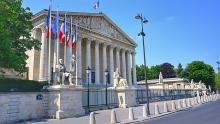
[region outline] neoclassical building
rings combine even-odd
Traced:
[[[109,83],[112,84],[113,82],[113,75],[117,67],[119,70],[119,72],[122,78],[127,79],[128,85],[136,84],[136,70],[135,53],[135,49],[137,45],[134,41],[111,20],[103,13],[90,13],[72,12],[59,12],[60,19],[59,26],[60,27],[63,18],[66,13],[67,19],[67,24],[70,17],[73,17],[74,24],[78,23],[78,33],[77,37],[76,49],[73,49],[74,56],[77,50],[76,62],[77,64],[77,77],[78,81],[77,84],[83,84],[87,83],[87,79],[86,68],[90,67],[92,70],[91,79],[90,83],[97,85],[104,85],[107,79],[105,75],[105,70],[108,70],[109,74]],[[34,80],[43,81],[48,79],[48,52],[49,47],[46,39],[45,24],[47,16],[48,10],[42,10],[33,16],[32,21],[34,27],[32,32],[32,36],[42,42],[41,50],[33,49],[27,52],[29,59],[27,60],[28,74],[28,80]],[[54,50],[56,41],[52,34],[51,47],[51,62],[50,60],[51,69],[55,64],[54,54],[55,48]],[[64,45],[60,44],[60,58],[64,60]],[[53,17],[55,16],[55,12],[53,10],[52,15],[52,25],[53,23]],[[67,31],[69,31],[68,23],[67,25]]]

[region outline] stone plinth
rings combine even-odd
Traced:
[[[60,119],[80,116],[85,114],[85,110],[82,107],[82,94],[83,88],[79,86],[60,85],[56,85],[48,88],[49,92],[48,97],[49,101],[48,108],[48,115],[53,118]]]
[[[137,105],[136,100],[136,88],[132,87],[123,87],[121,88],[116,88],[117,93],[118,97],[119,105],[120,108],[126,108],[128,107],[135,106]]]

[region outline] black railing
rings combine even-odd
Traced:
[[[99,109],[113,108],[118,107],[118,99],[117,94],[115,90],[109,89],[108,88],[107,93],[106,95],[106,90],[105,88],[102,88],[98,89],[90,89],[88,93],[88,90],[84,90],[83,93],[83,107],[89,111],[91,111]],[[89,104],[88,105],[88,100],[89,100]],[[88,98],[89,95],[89,99]]]
[[[149,95],[149,102],[163,101],[168,100],[172,100],[184,98],[189,98],[195,96],[196,92],[197,91],[187,90],[167,90],[153,89],[149,89],[148,93]],[[147,102],[147,100],[146,89],[138,89],[136,92],[136,99],[137,103],[142,104]]]

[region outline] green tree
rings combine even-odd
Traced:
[[[220,89],[220,75],[218,74],[216,74],[215,77],[215,87],[216,89]]]
[[[22,8],[22,0],[1,0],[0,3],[0,55],[0,67],[7,68],[12,68],[21,73],[27,71],[26,65],[26,61],[28,57],[25,52],[28,50],[32,49],[34,47],[38,50],[40,46],[40,42],[31,38],[31,34],[30,33],[33,27],[31,22],[32,14],[29,8]]]
[[[179,63],[176,69],[176,73],[178,77],[183,78],[187,78],[188,76],[188,72],[186,71],[185,70],[182,66],[182,65],[183,64]]]
[[[168,63],[164,63],[160,65],[160,68],[158,72],[157,73],[158,75],[161,71],[162,73],[164,78],[172,78],[176,77],[176,73],[174,69],[174,66],[172,64]]]
[[[178,77],[182,77],[182,73],[184,70],[181,63],[179,63],[176,70],[176,73]]]
[[[159,71],[160,67],[161,66],[157,65],[155,66],[150,66],[152,67],[148,68],[147,75],[148,79],[157,79],[158,77],[158,73],[157,72]]]
[[[136,65],[137,81],[138,81],[144,80],[145,79],[144,75],[145,77],[144,70],[144,65],[139,65],[141,66]]]
[[[212,66],[204,63],[205,62],[199,61],[195,61],[191,62],[191,63],[187,65],[186,69],[185,69],[188,74],[188,77],[187,78],[191,80],[192,79],[194,79],[195,82],[199,82],[200,80],[206,84],[207,86],[209,85],[213,87],[216,85],[214,85],[215,75],[214,70]]]

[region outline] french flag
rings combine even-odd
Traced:
[[[72,50],[73,49],[77,48],[76,47],[77,35],[77,24],[75,30],[75,31],[73,35]]]
[[[65,34],[66,30],[65,32],[66,27],[65,29],[66,23],[65,24],[66,20],[65,22],[66,18],[64,18],[64,20],[62,24],[61,25],[59,32],[58,36],[59,34],[59,37],[60,43],[63,44],[65,39]]]
[[[99,1],[97,1],[97,2],[93,7],[94,11],[95,10],[99,7]]]
[[[46,28],[46,38],[48,42],[50,30],[50,21],[51,17],[49,16],[51,16],[50,11],[50,6],[49,8],[47,17]]]

